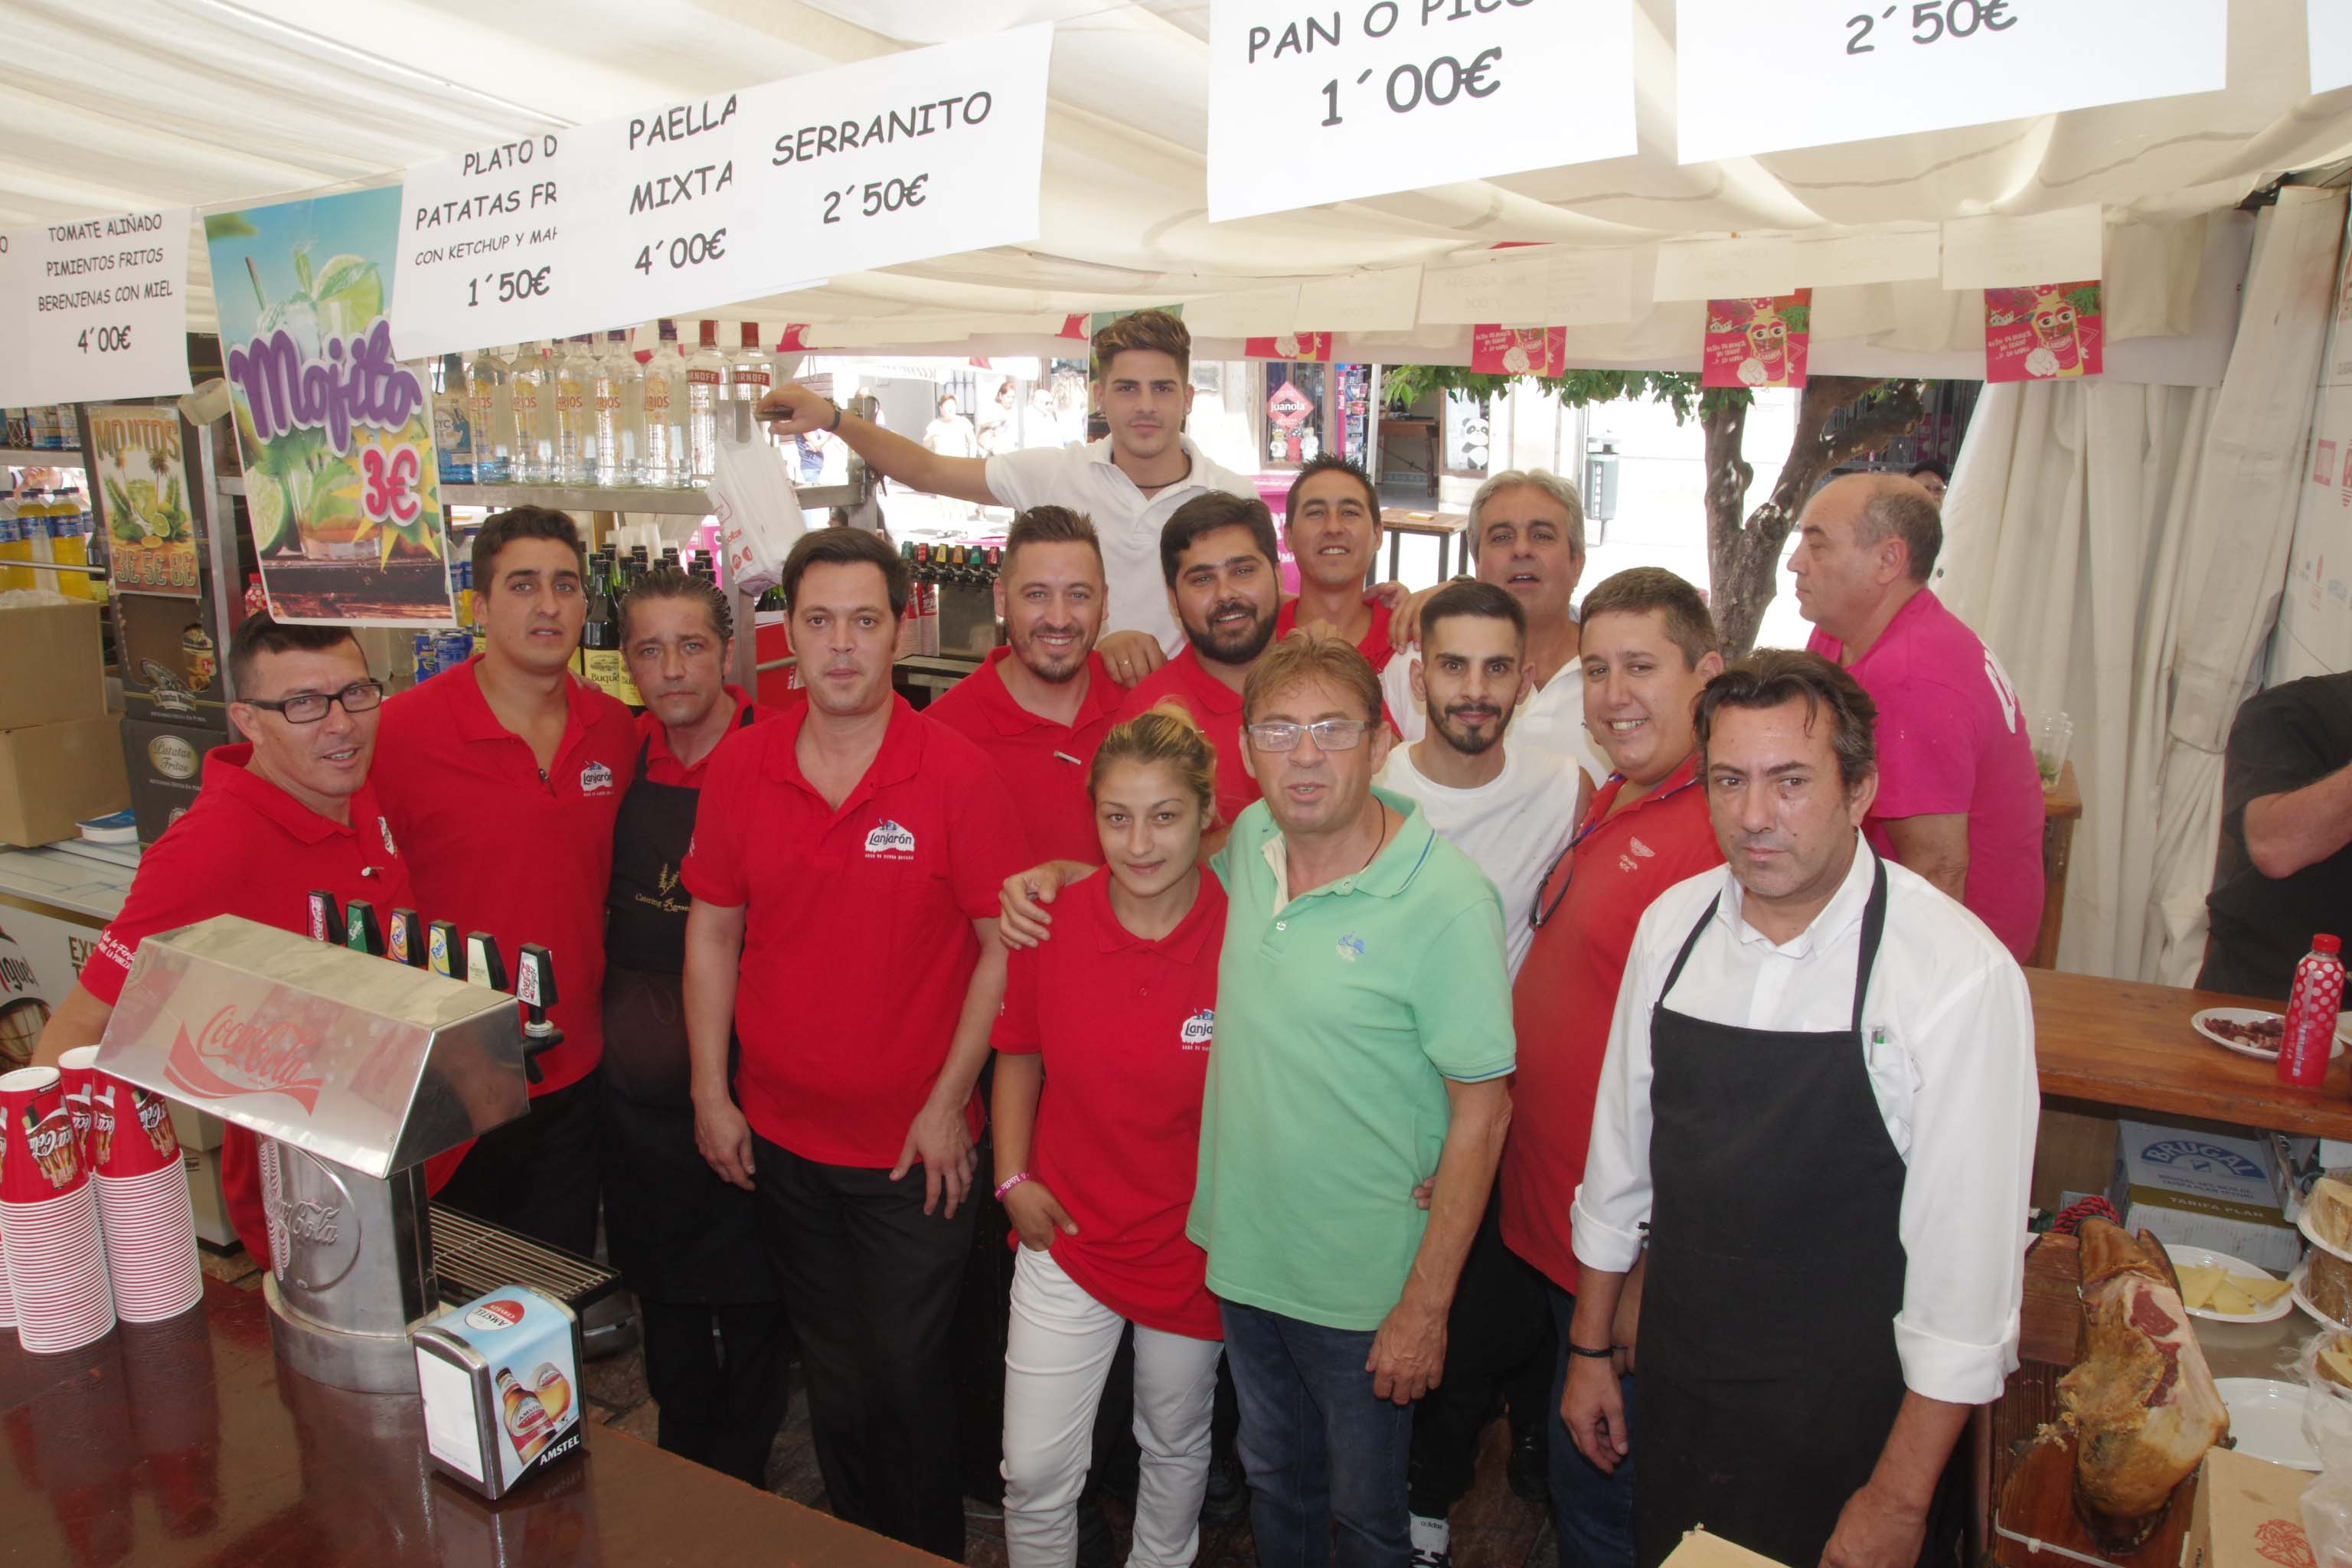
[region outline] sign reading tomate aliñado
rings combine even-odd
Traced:
[[[428,384],[421,369],[394,358],[385,285],[399,226],[401,192],[390,188],[274,205],[205,219],[225,356],[245,470],[246,504],[273,614],[288,621],[434,625],[452,621],[446,523],[438,494]]]

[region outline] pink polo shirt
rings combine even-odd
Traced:
[[[2044,804],[2029,731],[2013,686],[1989,648],[1928,590],[1922,588],[1899,610],[1881,638],[1848,668],[1877,705],[1878,793],[1864,829],[1874,850],[1894,858],[1888,819],[1964,813],[1968,818],[1969,868],[1963,901],[2023,963],[2037,941],[2044,892],[2042,850]],[[1843,644],[1817,629],[1809,641],[1809,649],[1843,662]]]

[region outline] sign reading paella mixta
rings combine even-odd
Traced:
[[[388,289],[400,220],[401,191],[391,187],[215,214],[205,219],[224,353],[245,473],[246,503],[272,614],[290,622],[446,626],[454,620],[446,519],[438,493],[429,384],[422,366],[396,362],[391,345]]]

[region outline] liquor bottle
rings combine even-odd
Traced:
[[[594,412],[595,481],[602,486],[635,486],[643,483],[641,454],[643,374],[631,349],[631,333],[624,329],[606,332],[604,351],[599,358],[593,390]]]
[[[2338,936],[2321,932],[2313,938],[2312,950],[2296,964],[2286,1010],[2276,1071],[2282,1084],[2315,1088],[2324,1082],[2333,1052],[2347,974]]]
[[[596,483],[593,387],[598,369],[592,334],[579,334],[565,343],[554,365],[555,446],[553,483],[564,486],[585,486]]]
[[[443,485],[469,485],[475,482],[473,446],[467,384],[461,357],[454,352],[442,356],[433,395],[434,422],[438,479]]]
[[[475,482],[483,485],[502,485],[514,482],[513,422],[509,397],[509,364],[495,350],[478,350],[466,366],[467,412],[475,443],[474,460]]]
[[[717,410],[724,393],[727,363],[718,348],[717,336],[718,321],[704,319],[700,323],[699,347],[687,363],[688,455],[692,482],[708,485],[715,470],[718,435]]]
[[[684,458],[686,403],[682,384],[685,367],[674,321],[663,320],[657,323],[657,342],[654,349],[642,354],[642,401],[644,431],[642,484],[657,488],[679,486],[689,482]]]
[[[521,1461],[526,1465],[535,1459],[554,1436],[554,1425],[545,1406],[535,1392],[521,1385],[510,1369],[501,1367],[497,1374],[496,1384],[501,1404],[501,1424]]]
[[[759,324],[747,321],[740,324],[739,334],[740,349],[730,365],[728,393],[730,399],[748,402],[755,406],[768,393],[773,382],[773,363],[761,346]]]
[[[546,485],[554,481],[553,398],[550,363],[544,348],[535,342],[519,344],[509,358],[509,404],[513,431],[513,482],[527,485]]]

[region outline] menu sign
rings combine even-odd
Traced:
[[[186,353],[186,280],[190,210],[122,212],[0,232],[0,405],[77,403],[112,397],[182,394],[190,388]]]
[[[815,286],[824,277],[1035,237],[1053,28],[1042,24],[949,47],[913,50],[732,92],[661,105],[614,120],[481,148],[408,170],[401,195],[393,329],[401,355],[411,358],[570,335]]]
[[[87,410],[93,442],[89,473],[108,540],[112,585],[119,590],[191,596],[198,594],[199,554],[182,445],[182,424],[172,405],[101,405]]]

